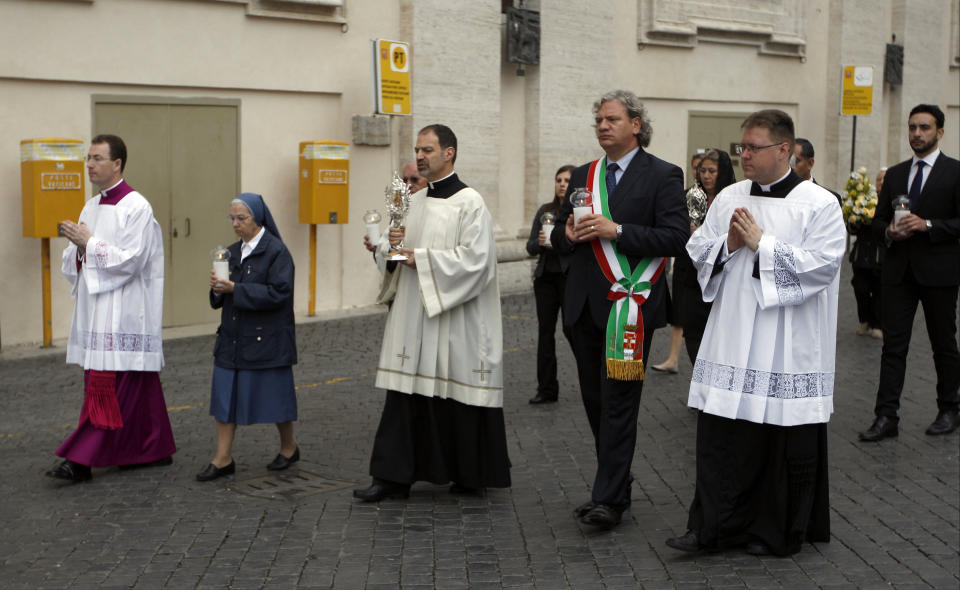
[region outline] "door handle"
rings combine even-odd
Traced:
[[[191,229],[190,218],[188,217],[185,218],[186,230],[185,237],[189,237],[191,232]]]
[[[177,238],[178,236],[178,231],[176,227],[174,227],[172,231],[172,236],[173,238]]]

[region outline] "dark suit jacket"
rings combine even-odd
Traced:
[[[622,237],[618,244],[619,251],[626,255],[632,268],[645,256],[665,257],[686,255],[685,246],[690,234],[682,172],[680,168],[651,155],[640,148],[626,169],[609,200],[612,221],[623,225]],[[587,308],[596,325],[604,329],[612,302],[606,298],[610,284],[601,272],[590,243],[574,244],[567,240],[564,229],[565,221],[573,212],[568,197],[564,202],[551,240],[559,253],[566,258],[568,270],[564,301],[565,324],[572,327]],[[666,325],[666,278],[661,276],[641,310],[645,329],[650,330]],[[576,188],[586,187],[589,163],[572,172],[567,197]]]
[[[960,161],[949,157],[941,152],[930,171],[914,213],[922,218],[931,220],[933,227],[929,231],[916,233],[908,239],[889,242],[882,270],[881,279],[884,284],[896,284],[901,282],[908,264],[918,284],[926,286],[952,286],[960,284]],[[885,176],[872,226],[877,239],[885,239],[885,230],[893,218],[892,201],[898,196],[908,194],[907,182],[912,160],[907,160],[889,168]]]

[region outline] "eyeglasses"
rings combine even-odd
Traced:
[[[771,147],[778,146],[786,142],[781,141],[773,144],[766,145],[760,146],[752,144],[737,144],[733,146],[735,154],[741,155],[745,152],[748,152],[752,154],[755,154],[761,150]]]
[[[241,223],[243,223],[247,221],[250,217],[246,215],[241,215],[235,216],[231,215],[230,214],[229,219],[231,223],[235,221]]]
[[[403,177],[402,179],[405,183],[410,184],[415,184],[419,179],[419,177],[411,176],[409,177]]]

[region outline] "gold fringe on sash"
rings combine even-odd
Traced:
[[[642,359],[628,360],[621,359],[607,358],[606,361],[607,378],[623,381],[640,381],[645,380],[645,373]]]

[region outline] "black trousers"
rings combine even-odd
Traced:
[[[881,269],[859,268],[854,266],[851,282],[856,300],[859,323],[867,323],[870,328],[878,329],[882,327],[881,286]]]
[[[619,381],[606,378],[604,330],[597,326],[590,315],[589,308],[585,307],[571,330],[571,343],[577,362],[582,401],[593,433],[598,464],[592,491],[592,501],[623,509],[630,505],[631,468],[637,436],[637,418],[644,381]],[[646,367],[654,329],[647,329],[644,334],[643,349],[643,360]]]
[[[875,410],[877,416],[897,417],[906,368],[906,359],[912,332],[913,322],[918,304],[922,304],[925,321],[930,340],[937,379],[936,388],[938,409],[942,411],[956,411],[960,405],[960,355],[956,338],[958,286],[940,287],[919,285],[908,268],[901,283],[893,285],[883,285],[881,298],[882,308],[883,340],[880,375]]]
[[[538,325],[537,369],[538,393],[550,398],[558,398],[559,386],[557,378],[557,362],[555,334],[558,316],[562,315],[562,306],[565,282],[565,276],[561,273],[545,272],[533,281]],[[562,322],[564,336],[569,340],[570,336],[569,331]]]

